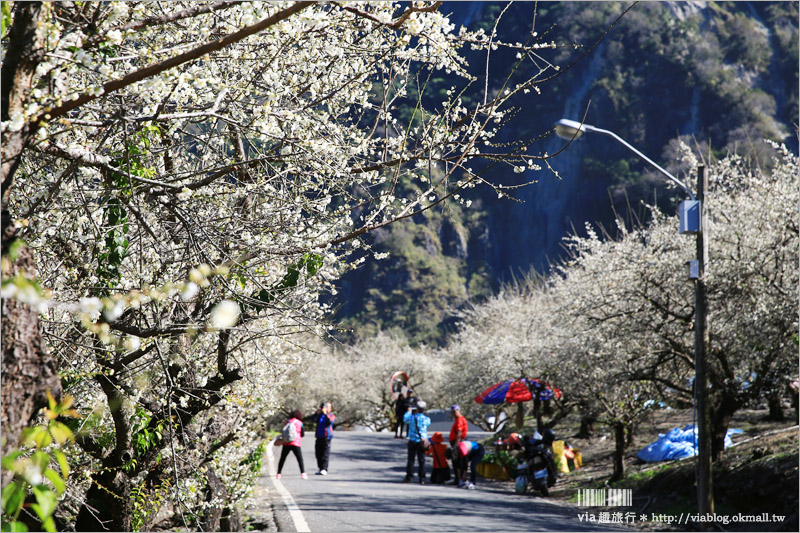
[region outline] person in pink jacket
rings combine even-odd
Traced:
[[[291,451],[297,459],[301,474],[302,479],[309,479],[304,469],[304,465],[301,448],[301,439],[304,435],[304,431],[302,419],[302,414],[299,410],[295,410],[291,414],[283,433],[287,434],[287,428],[290,424],[294,426],[294,431],[295,439],[288,441],[283,439],[281,454],[279,461],[276,478],[281,480],[282,474],[281,474],[286,458]]]

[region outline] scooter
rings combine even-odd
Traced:
[[[550,450],[541,446],[537,446],[533,448],[530,459],[528,460],[527,475],[528,482],[533,489],[539,491],[545,497],[549,497],[549,488],[555,484],[554,463]]]
[[[541,440],[525,439],[523,460],[519,464],[516,472],[517,482],[514,490],[519,493],[527,492],[528,487],[539,492],[545,497],[549,497],[549,489],[555,484],[556,478],[555,462],[551,451]]]

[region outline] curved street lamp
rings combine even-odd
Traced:
[[[695,196],[691,190],[682,182],[613,132],[575,121],[566,119],[562,119],[555,123],[555,133],[561,138],[567,140],[571,140],[579,138],[585,132],[598,133],[611,137],[651,165],[686,192],[690,199],[695,201]]]
[[[708,383],[706,372],[705,352],[707,325],[707,300],[705,282],[705,266],[708,259],[705,218],[703,203],[707,182],[704,166],[698,169],[697,198],[686,185],[613,132],[573,120],[561,119],[554,124],[555,133],[561,138],[572,142],[586,133],[598,133],[611,137],[648,163],[681,188],[690,197],[679,205],[680,233],[696,234],[697,250],[697,259],[689,261],[690,279],[695,279],[695,338],[694,345],[695,367],[695,404],[698,416],[697,453],[696,475],[698,510],[701,514],[714,512],[711,466],[711,437],[708,425],[709,419],[707,395]]]

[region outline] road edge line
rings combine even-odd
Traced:
[[[274,441],[270,441],[267,446],[267,467],[268,475],[272,481],[276,489],[281,496],[294,523],[295,529],[298,533],[310,533],[311,531],[299,507],[290,493],[278,478],[275,477],[276,471],[274,467],[274,455],[273,451],[274,445]]]

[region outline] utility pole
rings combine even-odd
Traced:
[[[698,427],[697,437],[698,441],[696,470],[698,507],[699,514],[714,513],[711,443],[709,420],[708,389],[708,381],[706,368],[707,324],[707,298],[705,278],[705,270],[708,259],[708,227],[706,213],[705,193],[708,183],[705,166],[699,166],[697,177],[697,199],[700,204],[700,230],[696,235],[696,249],[698,265],[698,275],[695,281],[695,390]]]
[[[708,184],[704,165],[697,168],[697,196],[682,182],[613,132],[573,120],[561,119],[554,124],[554,131],[558,136],[571,142],[585,133],[598,133],[611,137],[655,168],[671,181],[676,184],[688,195],[689,199],[682,202],[679,207],[680,234],[696,234],[696,260],[689,261],[689,278],[695,280],[695,338],[694,342],[695,366],[694,395],[698,423],[696,445],[696,475],[698,512],[703,514],[714,513],[712,478],[710,415],[708,400],[708,384],[706,358],[706,348],[708,344],[707,320],[708,310],[705,277],[705,270],[708,260],[708,228],[704,195]]]

